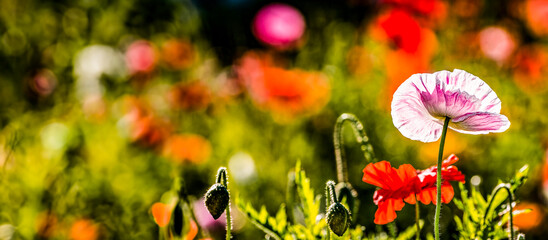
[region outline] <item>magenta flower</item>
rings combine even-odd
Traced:
[[[492,132],[502,132],[509,128],[510,123],[507,117],[500,114],[501,102],[494,91],[481,79],[463,70],[456,69],[452,72],[442,71],[432,73],[414,74],[403,83],[399,87],[394,94],[391,106],[393,122],[396,127],[407,138],[424,142],[433,142],[438,140],[441,136],[445,118],[451,118],[448,127],[458,132],[470,134],[486,134]]]
[[[253,22],[253,32],[260,41],[274,47],[285,48],[294,44],[304,35],[306,24],[304,18],[300,11],[293,7],[292,6],[280,3],[272,3],[262,8],[257,14]]]

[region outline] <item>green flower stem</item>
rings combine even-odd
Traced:
[[[330,180],[326,183],[326,218],[330,206],[337,201],[334,181]],[[327,233],[326,240],[330,240],[331,235],[331,231],[328,226],[327,229]]]
[[[417,227],[416,236],[416,240],[420,240],[420,222],[419,224],[420,217],[419,206],[419,202],[418,202],[416,194],[415,195],[415,202],[416,200],[415,207],[415,211],[416,229]]]
[[[499,184],[493,191],[493,195],[492,193],[491,198],[487,207],[484,216],[484,224],[487,220],[488,214],[496,195],[499,191],[503,189],[507,191],[508,195],[508,204],[510,209],[509,210],[509,220],[510,236],[510,240],[514,240],[513,219],[513,213],[512,204],[514,200],[513,194],[508,184],[507,184],[501,183],[503,184]]]
[[[219,183],[223,185],[228,189],[228,183],[227,179],[228,179],[227,173],[227,169],[224,167],[220,167],[218,170],[216,177],[216,183]],[[229,202],[226,208],[226,240],[230,240],[231,239],[231,235],[232,221],[230,211],[230,199]]]
[[[226,240],[230,240],[231,239],[231,235],[232,221],[230,211],[230,201],[226,209]]]
[[[216,183],[220,183],[227,187],[227,177],[226,168],[224,167],[220,167],[218,170],[216,177]]]
[[[450,117],[446,117],[444,123],[441,137],[440,144],[438,159],[437,164],[437,189],[435,217],[435,226],[434,224],[435,232],[435,240],[439,240],[440,238],[440,230],[439,221],[441,213],[441,208],[442,202],[441,195],[442,175],[441,177],[442,163],[443,153],[445,140],[448,126],[450,121]]]
[[[357,142],[361,145],[360,148],[364,154],[365,159],[369,162],[373,162],[374,156],[373,149],[365,132],[364,128],[362,124],[355,115],[347,113],[343,113],[337,120],[334,129],[333,137],[334,139],[334,145],[337,169],[337,178],[338,182],[348,183],[348,177],[346,159],[344,150],[343,146],[343,138],[342,133],[343,125],[346,121],[350,122],[353,129],[356,137]]]

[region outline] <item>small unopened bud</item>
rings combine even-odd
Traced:
[[[519,233],[521,234],[518,234],[517,239],[520,240],[525,240],[525,235],[523,233]]]
[[[335,202],[329,208],[327,212],[327,222],[329,227],[336,235],[341,236],[344,234],[347,229],[350,222],[350,214],[348,210],[341,203]]]
[[[216,183],[210,187],[205,196],[205,204],[208,210],[214,219],[218,219],[222,214],[227,207],[229,203],[229,193],[226,187],[220,183]]]

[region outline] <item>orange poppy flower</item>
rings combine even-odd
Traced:
[[[184,69],[190,67],[193,63],[196,57],[196,53],[195,52],[194,47],[190,42],[185,40],[172,39],[165,42],[162,47],[162,59],[170,68],[175,69]]]
[[[290,119],[299,116],[316,113],[327,104],[330,94],[330,85],[326,76],[319,72],[308,71],[297,69],[287,69],[277,66],[272,55],[250,52],[242,57],[236,67],[236,71],[240,79],[247,89],[253,102],[260,108],[271,111],[283,119]]]
[[[199,230],[197,225],[195,221],[191,220],[190,219],[190,224],[189,231],[186,235],[185,239],[188,240],[193,240],[197,235]]]
[[[514,216],[514,220],[513,224],[519,228],[520,230],[527,231],[531,230],[537,227],[542,225],[544,217],[544,209],[541,204],[530,202],[522,202],[517,204],[513,211],[529,209],[532,211],[527,213],[522,213]]]
[[[171,219],[171,214],[173,207],[167,204],[162,203],[158,202],[159,203],[154,203],[151,208],[151,210],[154,220],[159,227],[166,227],[169,223]]]
[[[98,239],[99,231],[98,226],[88,219],[80,219],[73,223],[73,224],[70,230],[70,239],[73,240],[94,240]]]
[[[526,14],[525,18],[527,22],[529,27],[536,35],[540,36],[544,36],[548,35],[548,0],[527,0],[525,3],[525,14]]]
[[[193,134],[184,134],[182,135],[173,135],[167,139],[164,145],[163,152],[164,156],[168,157],[178,163],[181,163],[185,161],[188,161],[196,163],[202,162],[208,159],[211,153],[211,145],[208,140],[201,136]]]
[[[374,163],[370,163],[363,169],[364,175],[362,180],[380,188],[374,194],[373,199],[378,208],[375,214],[375,224],[385,224],[394,221],[397,216],[396,211],[401,211],[405,204],[404,201],[410,204],[415,204],[417,199],[424,204],[436,203],[436,175],[437,167],[434,166],[425,170],[417,170],[409,164],[403,164],[398,169],[391,167],[390,163],[385,161]],[[448,159],[443,162],[442,175],[442,201],[446,203],[450,202],[454,195],[454,191],[450,183],[452,181],[464,181],[464,176],[456,167],[450,166],[459,159],[454,155],[451,155]]]

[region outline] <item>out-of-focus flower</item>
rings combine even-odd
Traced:
[[[184,110],[202,110],[208,107],[211,102],[211,92],[209,88],[204,84],[198,81],[195,81],[190,83],[183,83],[173,86],[170,92],[168,97],[171,104],[174,108]]]
[[[410,204],[416,204],[416,200],[420,201],[424,204],[436,203],[435,199],[436,189],[436,176],[437,167],[434,166],[425,170],[416,170],[409,164],[403,164],[398,169],[391,167],[390,163],[385,161],[374,163],[370,163],[364,169],[363,181],[381,188],[374,192],[374,202],[378,207],[375,216],[374,224],[385,224],[393,221],[397,218],[396,211],[402,210],[405,204],[404,201]],[[451,165],[459,160],[455,155],[451,155],[448,159],[443,161],[441,174],[443,180],[442,187],[442,202],[447,203],[451,201],[454,195],[454,191],[449,181],[464,181],[464,175],[455,167]]]
[[[417,51],[419,44],[421,40],[421,28],[419,24],[408,12],[401,9],[393,9],[379,16],[376,23],[384,32],[386,36],[398,49],[402,49],[406,52],[413,53]]]
[[[531,212],[523,213],[515,215],[513,220],[513,224],[519,228],[520,230],[527,231],[539,226],[543,223],[544,213],[545,211],[543,207],[539,204],[531,202],[521,202],[515,206],[514,211],[525,210],[530,208]]]
[[[493,26],[483,29],[479,34],[479,39],[480,47],[484,55],[500,64],[504,62],[509,58],[516,48],[516,41],[514,37],[505,29],[500,27]]]
[[[152,114],[144,107],[142,102],[135,98],[130,98],[125,99],[126,109],[127,107],[126,113],[118,123],[122,134],[127,137],[133,142],[137,142],[147,146],[155,147],[160,145],[169,135],[171,131],[171,126],[166,122],[156,117]]]
[[[199,230],[197,225],[195,221],[191,220],[190,219],[190,224],[189,231],[186,235],[185,239],[188,240],[193,240],[197,235]]]
[[[119,77],[125,74],[126,70],[122,53],[109,46],[99,45],[93,45],[85,48],[76,54],[74,62],[74,74],[79,78],[94,78],[99,79],[103,74],[115,77]]]
[[[170,39],[163,44],[161,54],[162,52],[162,59],[170,68],[179,70],[181,69],[185,69],[189,67],[193,64],[196,57],[196,53],[195,52],[194,47],[189,41],[177,39]]]
[[[185,134],[181,135],[174,135],[168,138],[165,142],[163,148],[163,155],[170,158],[176,162],[181,163],[185,161],[189,161],[195,163],[199,163],[204,161],[208,159],[211,153],[211,146],[208,140],[199,135],[191,134]]]
[[[525,4],[525,12],[526,16],[525,17],[527,21],[529,27],[533,32],[539,36],[544,36],[548,35],[548,0],[527,0]]]
[[[169,223],[171,219],[171,214],[174,206],[158,202],[152,205],[151,210],[155,223],[160,227],[166,227]]]
[[[391,4],[396,6],[399,7],[408,9],[412,11],[415,11],[422,14],[430,14],[435,11],[438,4],[439,0],[381,0],[380,2],[384,4]]]
[[[251,97],[255,104],[264,109],[269,110],[275,113],[280,117],[288,119],[298,116],[316,113],[327,104],[330,94],[330,85],[326,76],[319,72],[314,72],[295,69],[288,70],[283,68],[270,66],[269,61],[255,58],[259,55],[243,57],[240,65],[237,68],[238,75],[243,81]]]
[[[221,217],[215,220],[207,209],[205,205],[204,204],[204,198],[202,198],[194,202],[193,207],[196,218],[198,225],[202,227],[211,231],[212,230],[218,230],[223,229],[226,225],[226,217],[224,212],[221,216]],[[233,212],[235,211],[231,211],[231,213]]]
[[[12,240],[16,229],[13,225],[9,224],[4,224],[0,225],[0,239],[5,240]]]
[[[158,119],[157,119],[152,116],[145,116],[147,117],[138,118],[133,122],[131,136],[130,136],[132,141],[139,142],[144,144],[148,146],[155,146],[163,142],[169,134],[169,132],[167,124]]]
[[[239,152],[230,157],[228,164],[228,167],[231,173],[231,177],[239,184],[248,184],[254,182],[253,180],[257,177],[257,174],[254,160],[253,160],[252,156],[247,153],[243,152]]]
[[[111,47],[102,45],[93,45],[85,48],[76,54],[74,62],[74,74],[76,77],[76,89],[77,95],[82,101],[86,96],[93,95],[102,95],[104,91],[104,88],[100,82],[101,76],[104,75],[110,76],[114,78],[123,78],[127,71],[123,55],[118,51]]]
[[[57,85],[57,79],[53,72],[51,70],[47,69],[41,69],[36,72],[29,80],[29,84],[30,90],[37,94],[38,96],[43,97],[49,96],[55,89]]]
[[[486,134],[492,132],[502,132],[509,128],[510,123],[507,117],[500,114],[501,102],[494,91],[482,80],[475,76],[462,70],[455,69],[453,72],[441,71],[434,73],[414,74],[399,87],[394,94],[391,106],[391,112],[394,124],[405,137],[424,142],[432,142],[438,140],[441,134],[445,117],[451,118],[449,128],[462,133],[473,134]]]
[[[88,219],[79,219],[72,224],[70,231],[70,239],[73,240],[94,240],[98,239],[99,235],[99,229],[97,224],[96,224],[92,221]]]
[[[82,110],[85,115],[93,119],[99,119],[103,118],[106,114],[107,110],[107,107],[102,95],[98,94],[92,94],[85,96],[82,100]]]
[[[143,40],[139,40],[130,44],[126,50],[125,57],[128,68],[132,74],[139,73],[149,73],[153,71],[156,65],[157,59],[157,55],[156,51],[154,47],[150,42]]]
[[[514,63],[514,70],[513,79],[517,86],[524,91],[537,93],[545,91],[548,87],[548,51],[543,47],[536,45],[529,45],[519,48],[515,56]]]
[[[295,8],[289,5],[278,3],[272,3],[259,10],[253,21],[253,26],[252,26],[254,35],[262,42],[271,46],[284,49],[285,48],[293,47],[303,35],[305,31],[305,20],[301,13]]]
[[[421,28],[421,39],[417,51],[413,53],[410,53],[400,49],[388,51],[384,59],[387,77],[386,86],[383,93],[379,97],[380,106],[381,106],[389,110],[391,97],[398,87],[411,75],[418,72],[430,72],[430,63],[432,58],[437,51],[438,47],[438,42],[436,36],[433,31],[427,28]]]
[[[381,0],[380,2],[383,6],[387,6],[393,9],[398,9],[406,12],[415,16],[421,23],[422,27],[429,27],[433,28],[438,27],[444,22],[447,16],[447,5],[444,1],[436,0]]]

